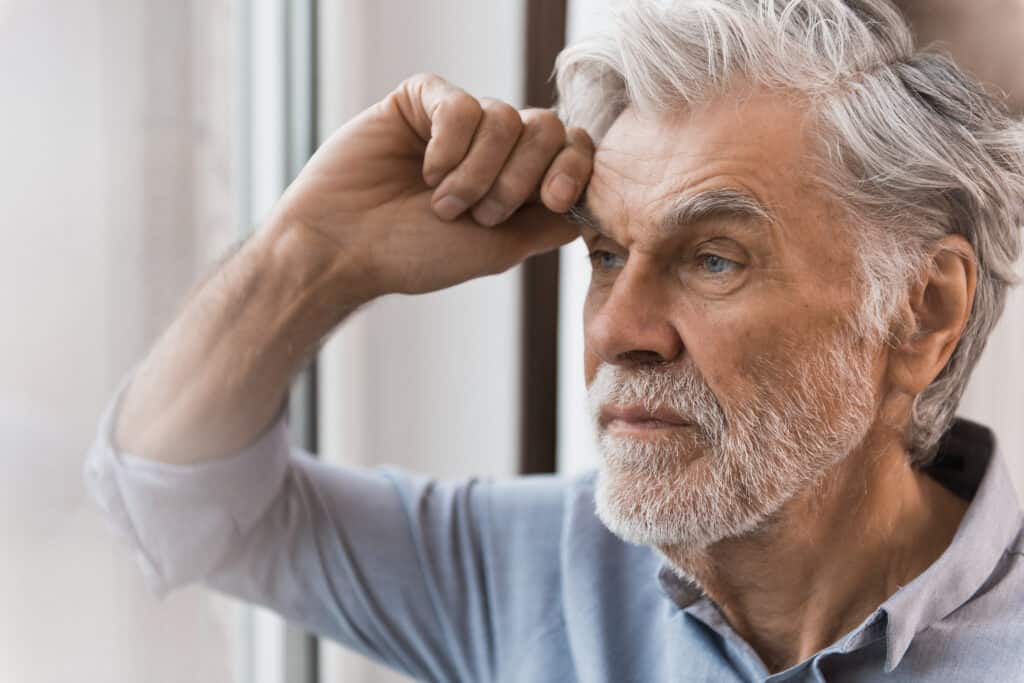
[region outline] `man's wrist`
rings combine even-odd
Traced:
[[[379,295],[372,287],[372,279],[361,265],[358,256],[345,250],[328,236],[316,229],[286,217],[274,217],[252,238],[252,255],[249,264],[255,271],[254,276],[266,279],[287,292],[297,307],[294,313],[314,328],[322,327],[320,335],[326,334],[352,311]]]

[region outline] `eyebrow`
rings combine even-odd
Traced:
[[[775,222],[773,215],[756,196],[745,190],[737,188],[718,188],[683,196],[673,200],[662,218],[659,232],[664,236],[669,236],[683,227],[715,218],[731,218],[746,222],[750,221],[771,224]],[[577,223],[607,237],[607,232],[583,200],[569,210],[570,219]]]

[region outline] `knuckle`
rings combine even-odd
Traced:
[[[433,73],[427,72],[419,72],[405,79],[401,84],[406,85],[420,86],[427,85],[433,85],[439,82],[443,82],[443,79],[439,76]]]
[[[556,148],[563,146],[566,142],[566,132],[564,126],[554,113],[546,110],[540,110],[535,114],[531,113],[526,120],[526,131],[523,135],[529,135],[531,139],[544,146]]]
[[[482,105],[487,113],[497,116],[512,117],[519,118],[519,113],[511,105],[504,101],[487,97],[489,98],[481,98]]]
[[[515,139],[521,132],[523,123],[518,111],[506,103],[495,100],[488,100],[483,103],[482,107],[489,124],[494,129],[494,133],[503,137]]]
[[[474,120],[480,116],[481,112],[481,105],[476,99],[464,91],[460,90],[456,90],[444,96],[441,106],[453,117],[461,121],[467,121]]]

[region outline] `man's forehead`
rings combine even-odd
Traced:
[[[731,199],[738,208],[744,203],[771,215],[773,205],[788,204],[798,194],[809,173],[804,127],[805,109],[800,103],[788,102],[778,95],[755,95],[742,98],[721,98],[694,110],[659,116],[641,115],[629,108],[616,120],[599,145],[585,203],[588,210],[606,221],[622,221],[639,212],[650,218],[672,212],[680,201],[687,202],[687,196],[710,195],[712,199]]]

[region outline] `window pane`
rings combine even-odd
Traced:
[[[234,99],[234,6],[227,1],[177,3],[152,0],[90,0],[35,2],[12,0],[0,4],[0,98],[5,116],[0,132],[0,203],[4,211],[4,246],[0,253],[0,297],[8,320],[0,332],[0,544],[0,680],[42,683],[74,681],[223,683],[237,679],[240,632],[236,604],[198,587],[187,588],[159,601],[148,592],[134,558],[109,530],[82,486],[82,459],[105,401],[176,311],[190,285],[237,236],[232,125]]]

